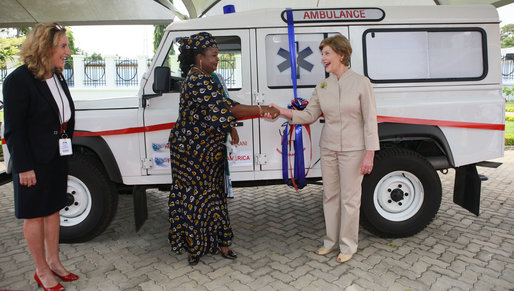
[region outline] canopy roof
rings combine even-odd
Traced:
[[[95,25],[118,24],[170,24],[176,14],[180,18],[196,18],[204,15],[210,10],[209,14],[220,14],[224,5],[235,4],[237,11],[259,8],[286,7],[296,8],[301,7],[333,7],[334,0],[219,0],[174,0],[175,3],[181,1],[187,10],[187,14],[182,13],[167,0],[40,0],[1,0],[0,9],[0,27],[22,27],[31,26],[39,22],[58,22],[64,25]],[[365,6],[404,5],[453,5],[476,4],[492,4],[497,8],[514,2],[514,0],[381,0],[367,0]],[[362,6],[362,2],[351,0],[337,0],[337,6]]]
[[[460,5],[481,4],[490,4],[496,7],[496,8],[504,6],[514,2],[514,1],[504,0],[434,0],[434,2],[438,5]]]
[[[174,17],[174,13],[153,0],[46,0],[0,0],[0,27],[23,27],[32,26],[36,23],[43,22],[58,22],[64,25],[89,25],[128,24],[167,24],[171,23]]]

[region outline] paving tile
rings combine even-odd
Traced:
[[[321,185],[309,185],[297,193],[288,186],[280,185],[235,188],[235,198],[229,201],[230,218],[235,235],[232,248],[239,254],[236,261],[227,260],[218,255],[205,255],[197,266],[192,267],[187,264],[186,255],[171,254],[167,239],[168,222],[166,205],[168,193],[155,190],[147,190],[149,218],[137,234],[133,226],[132,199],[131,195],[120,195],[118,210],[111,224],[103,234],[86,243],[62,244],[60,250],[63,263],[70,271],[78,273],[82,278],[75,282],[64,282],[67,290],[285,290],[470,290],[511,290],[514,285],[514,196],[512,188],[514,181],[514,150],[506,150],[504,158],[497,159],[504,164],[499,169],[479,168],[480,173],[488,176],[489,180],[482,182],[481,213],[478,217],[452,203],[454,171],[450,170],[447,175],[439,174],[443,187],[443,197],[440,209],[433,222],[418,234],[406,238],[386,239],[378,237],[361,228],[359,236],[359,248],[353,259],[343,264],[336,263],[337,252],[324,256],[315,255],[314,251],[321,246],[324,233],[324,224],[321,199],[323,191]],[[0,289],[32,290],[37,287],[33,278],[34,266],[24,240],[22,229],[23,221],[14,218],[12,184],[7,184],[0,187]]]

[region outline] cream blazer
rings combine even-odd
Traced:
[[[325,121],[322,131],[319,146],[323,148],[335,151],[379,150],[379,143],[376,108],[376,104],[372,86],[369,79],[349,69],[338,79],[333,73],[326,79],[320,82],[315,88],[308,105],[303,111],[293,110],[291,124],[309,124],[315,122],[323,113]]]

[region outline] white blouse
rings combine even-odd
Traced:
[[[47,79],[46,82],[52,94],[59,109],[59,115],[60,113],[59,119],[61,123],[68,122],[71,117],[71,109],[69,104],[68,99],[59,81],[57,76],[54,74],[52,78]]]

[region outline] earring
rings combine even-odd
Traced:
[[[202,61],[201,59],[200,62],[200,70],[203,70]]]
[[[344,58],[341,58],[340,60],[343,64],[344,62]]]

